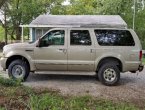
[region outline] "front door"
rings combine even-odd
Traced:
[[[68,70],[73,71],[94,71],[95,67],[94,68],[95,57],[95,53],[96,53],[94,49],[93,37],[90,36],[92,36],[90,32],[92,30],[86,29],[69,29],[69,34],[68,51]]]
[[[54,30],[55,29],[51,30],[41,38],[40,42],[41,46],[40,47],[36,47],[34,51],[35,63],[35,67],[36,65],[37,70],[45,70],[43,71],[48,70],[48,71],[55,70],[67,70],[67,45],[66,41],[67,41],[66,33],[66,29],[56,29]]]

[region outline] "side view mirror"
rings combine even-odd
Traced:
[[[49,46],[49,42],[48,44],[46,40],[43,40],[39,38],[37,43],[36,47],[48,47]]]

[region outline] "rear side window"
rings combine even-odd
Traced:
[[[99,45],[104,46],[135,46],[135,43],[133,38],[130,32],[126,30],[95,30],[95,34]]]
[[[70,33],[70,44],[73,45],[91,45],[91,38],[88,30],[71,30]]]

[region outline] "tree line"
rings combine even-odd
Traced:
[[[132,28],[133,23],[133,19],[134,5],[133,0],[88,0],[90,1],[84,0],[70,0],[70,4],[68,5],[63,5],[64,0],[1,0],[0,5],[0,7],[4,16],[4,21],[1,20],[0,22],[2,26],[5,30],[5,40],[7,40],[7,35],[10,35],[11,39],[20,40],[21,38],[21,29],[18,25],[28,24],[34,19],[41,14],[45,14],[62,15],[120,15],[127,23],[129,28]],[[135,22],[135,30],[140,37],[141,40],[144,47],[145,47],[145,40],[144,36],[145,32],[145,25],[144,20],[145,14],[145,10],[142,9],[141,2],[143,0],[136,0],[135,13],[136,11]]]

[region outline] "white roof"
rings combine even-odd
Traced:
[[[102,28],[127,28],[127,25],[125,21],[118,15],[41,15],[39,16],[29,24],[29,27],[85,27]]]

